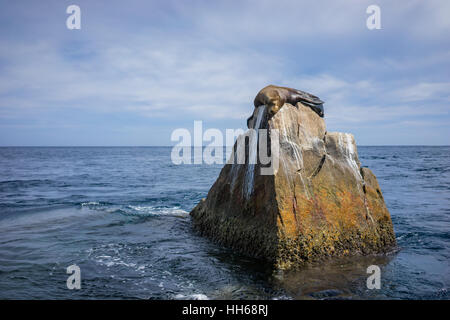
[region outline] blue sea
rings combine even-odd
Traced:
[[[403,146],[399,147],[361,147],[357,149],[363,166],[369,166],[377,176],[394,225],[400,251],[390,255],[334,259],[293,272],[272,272],[264,264],[221,247],[198,235],[193,231],[188,213],[208,191],[219,174],[222,165],[173,165],[170,159],[171,147],[0,147],[0,299],[450,299],[450,147]],[[74,263],[81,269],[81,289],[68,290],[66,268]],[[381,268],[381,289],[367,289],[367,266],[376,264]]]

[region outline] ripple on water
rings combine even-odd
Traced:
[[[450,239],[450,200],[449,147],[357,147],[361,162],[372,170],[378,178],[386,203],[391,213],[401,251],[387,258],[377,257],[354,258],[344,261],[333,260],[295,272],[271,274],[261,262],[235,253],[219,246],[193,232],[187,213],[206,195],[221,170],[221,166],[190,165],[171,165],[171,148],[0,148],[0,166],[3,170],[0,185],[0,298],[33,299],[101,298],[178,299],[360,299],[449,299],[450,276],[448,270]],[[81,267],[83,290],[75,292],[66,288],[66,267],[75,263]],[[382,272],[382,290],[370,291],[366,286],[368,264],[380,265]]]

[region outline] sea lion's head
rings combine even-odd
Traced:
[[[266,103],[267,107],[267,111],[270,117],[277,113],[280,109],[284,103],[284,102],[281,97],[277,90],[270,90],[267,95],[267,99]]]

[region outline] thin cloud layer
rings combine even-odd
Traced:
[[[0,16],[0,145],[170,145],[170,132],[178,127],[192,128],[194,120],[204,120],[204,127],[243,128],[252,108],[253,96],[266,84],[281,84],[310,92],[324,99],[328,129],[355,133],[358,144],[448,144],[450,86],[449,71],[450,45],[447,39],[450,25],[445,12],[450,13],[448,1],[416,1],[402,2],[380,1],[383,29],[370,31],[366,27],[366,9],[371,1],[166,1],[110,1],[106,3],[87,1],[77,1],[82,11],[82,30],[68,30],[65,26],[66,8],[71,2],[59,1],[5,3]],[[426,133],[423,128],[432,128],[433,134]]]

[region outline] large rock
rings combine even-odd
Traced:
[[[392,222],[376,178],[368,168],[361,168],[353,135],[347,133],[327,132],[324,120],[308,107],[299,103],[295,106],[286,103],[271,119],[263,106],[255,109],[251,126],[258,128],[268,128],[271,133],[278,128],[279,136],[279,169],[272,175],[260,175],[261,164],[248,164],[248,155],[246,164],[226,164],[208,194],[190,213],[196,230],[218,242],[242,253],[267,260],[277,268],[284,269],[301,266],[304,262],[315,261],[331,256],[343,256],[355,254],[367,254],[384,252],[396,245]],[[251,158],[254,146],[246,146]]]

